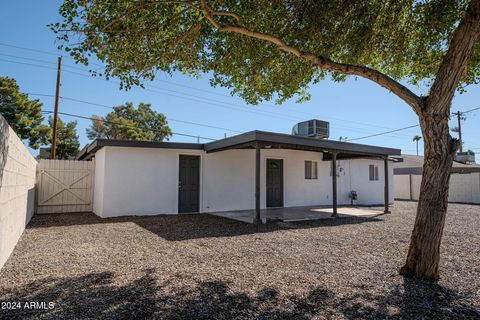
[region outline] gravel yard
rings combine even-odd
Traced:
[[[480,319],[480,206],[450,204],[442,246],[442,280],[437,284],[403,279],[397,272],[405,257],[414,220],[416,202],[396,202],[390,214],[371,219],[355,218],[287,223],[274,223],[258,226],[207,215],[192,215],[102,219],[90,214],[74,214],[35,216],[0,274],[0,318],[12,319],[81,318],[102,319],[125,318],[205,319],[210,318],[237,319],[263,318],[328,319],[402,318],[409,319]],[[6,302],[21,302],[20,310],[6,309]],[[47,302],[46,306],[26,308],[24,303],[31,302]],[[48,302],[54,302],[53,308],[49,308]]]

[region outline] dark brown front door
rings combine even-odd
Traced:
[[[283,207],[283,160],[279,159],[267,159],[266,182],[266,194],[267,198],[266,205],[268,207]]]
[[[179,200],[178,211],[180,213],[195,212],[199,212],[199,196],[200,174],[200,156],[180,155],[179,162],[179,182],[178,189],[179,191],[178,196]]]

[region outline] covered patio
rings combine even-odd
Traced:
[[[323,153],[323,161],[331,161],[332,172],[337,172],[337,160],[360,159],[383,159],[384,165],[384,172],[388,172],[389,164],[389,156],[402,154],[399,149],[386,148],[367,145],[320,139],[259,131],[253,131],[205,144],[204,148],[207,153],[218,152],[235,149],[255,149],[255,210],[221,212],[214,214],[234,219],[259,224],[264,223],[269,220],[302,220],[316,218],[337,217],[341,215],[376,215],[380,213],[389,213],[389,179],[388,174],[384,174],[384,212],[369,212],[363,209],[355,208],[343,208],[339,211],[337,196],[337,175],[333,174],[331,179],[332,197],[332,203],[330,208],[315,208],[311,207],[295,208],[275,208],[261,209],[261,186],[260,182],[261,174],[261,161],[262,149],[284,149],[310,151]]]
[[[269,221],[276,221],[289,222],[327,219],[344,218],[373,218],[378,216],[384,214],[384,211],[373,207],[338,207],[336,215],[333,215],[334,212],[333,207],[307,206],[302,207],[274,208],[260,209],[260,218],[263,224]],[[209,213],[212,215],[226,218],[238,221],[250,223],[255,223],[256,215],[256,210],[240,210],[238,211],[232,211]]]

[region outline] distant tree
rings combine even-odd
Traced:
[[[27,94],[21,93],[19,87],[14,79],[6,77],[0,77],[0,113],[20,138],[28,141],[28,145],[37,150],[41,144],[45,144],[50,133],[50,128],[46,125],[41,124],[44,119],[41,113],[42,103],[38,100],[30,100]]]
[[[124,105],[113,107],[114,111],[109,113],[104,117],[94,115],[91,126],[87,130],[87,135],[89,139],[101,138],[108,139],[132,140],[143,141],[155,141],[159,142],[169,138],[172,133],[165,116],[161,113],[157,112],[152,109],[150,104],[140,103],[137,110],[130,101]]]
[[[419,151],[418,146],[419,140],[423,139],[422,138],[421,136],[417,135],[416,134],[413,138],[413,141],[416,142],[416,153],[417,157],[419,155]]]
[[[226,0],[131,1],[127,0],[65,0],[59,11],[64,20],[51,26],[60,40],[71,43],[67,49],[78,62],[88,64],[90,57],[94,56],[104,62],[106,77],[118,77],[125,87],[141,84],[145,80],[152,80],[160,70],[168,73],[181,72],[195,76],[205,74],[211,77],[211,84],[226,87],[250,103],[274,99],[280,103],[296,96],[300,102],[308,98],[309,87],[328,76],[335,81],[344,81],[347,76],[362,77],[380,85],[400,98],[416,113],[421,126],[424,144],[424,167],[415,223],[405,264],[400,270],[403,276],[434,280],[439,279],[440,246],[446,217],[451,166],[460,142],[450,135],[449,124],[452,100],[456,92],[464,90],[465,86],[480,83],[480,0],[425,0],[421,1],[335,0],[236,1]],[[404,84],[410,83],[412,88],[420,85],[429,86],[426,95],[417,94]],[[361,113],[365,105],[358,109]]]
[[[76,131],[77,123],[76,121],[73,121],[65,123],[58,117],[57,124],[56,156],[57,159],[69,159],[76,156],[79,152],[80,143],[79,142],[79,137]],[[53,128],[53,118],[51,115],[48,120],[50,128]],[[52,140],[52,136],[50,133],[47,144],[51,146]]]
[[[92,115],[92,122],[90,128],[86,128],[87,137],[92,140],[97,139],[95,138],[108,139],[112,139],[110,126],[104,122],[104,119],[100,116],[96,115]]]

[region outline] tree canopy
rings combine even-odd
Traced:
[[[66,160],[75,157],[79,152],[80,143],[79,141],[79,137],[76,131],[77,123],[76,121],[67,122],[65,123],[58,117],[57,124],[57,129],[56,152],[56,158]],[[48,120],[50,128],[53,128],[53,123],[54,119],[51,115]],[[52,136],[50,133],[48,140],[48,144],[51,145],[52,141]]]
[[[273,98],[280,102],[295,96],[301,100],[308,98],[308,85],[329,76],[338,81],[345,80],[345,74],[359,75],[353,66],[366,66],[398,80],[403,80],[416,85],[431,82],[435,77],[456,27],[464,14],[467,4],[465,0],[399,1],[362,0],[358,1],[332,0],[318,0],[196,1],[118,1],[114,4],[107,0],[66,0],[59,10],[65,21],[51,25],[63,41],[80,35],[80,43],[67,49],[80,62],[87,63],[91,53],[106,63],[105,75],[119,77],[127,87],[155,77],[157,71],[172,72],[177,71],[194,75],[212,71],[211,84],[225,86],[251,103]],[[480,45],[478,42],[458,86],[462,86],[480,81]],[[302,54],[311,54],[324,60],[322,69],[314,65],[307,58],[297,59]],[[280,40],[271,42],[270,36]],[[375,72],[371,77],[380,77]]]
[[[44,119],[41,113],[42,103],[38,100],[33,100],[29,99],[28,95],[20,92],[20,88],[14,79],[6,77],[0,77],[0,113],[6,120],[12,128],[22,140],[27,140],[30,147],[38,149],[41,144],[45,144],[50,133],[50,128],[42,123]]]
[[[157,112],[152,109],[150,104],[140,103],[136,109],[131,102],[127,102],[126,104],[114,107],[114,111],[109,113],[104,117],[94,115],[91,126],[87,130],[87,136],[91,139],[99,138],[110,139],[150,141],[155,141],[160,142],[170,137],[172,133],[165,116],[161,113]]]

